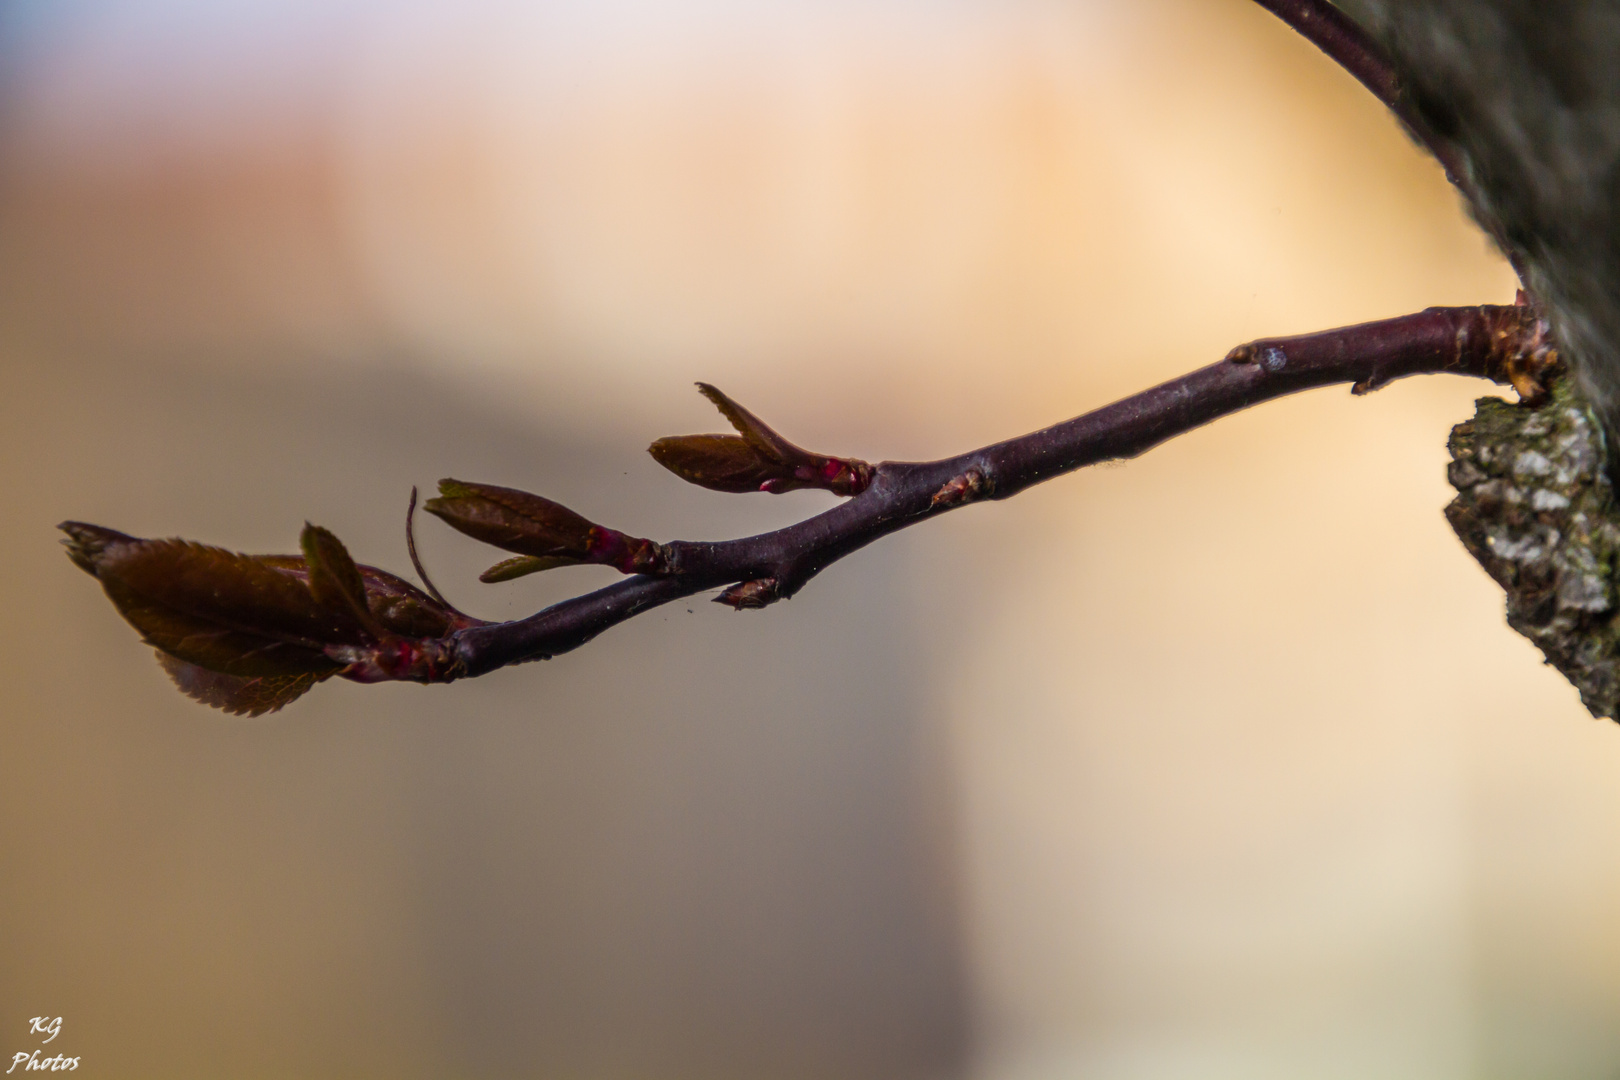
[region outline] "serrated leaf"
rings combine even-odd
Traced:
[[[765,482],[782,477],[786,472],[781,464],[765,458],[754,443],[740,436],[726,435],[691,435],[660,438],[649,446],[648,452],[659,464],[688,482],[714,490],[732,493],[756,492]]]
[[[280,707],[335,673],[360,678],[351,661],[358,656],[383,678],[427,678],[445,669],[449,634],[482,623],[449,609],[404,580],[374,567],[358,566],[332,534],[307,525],[302,541],[307,555],[249,556],[179,540],[146,540],[83,523],[65,522],[70,559],[98,578],[117,610],[159,653],[162,666],[183,691],[200,701],[238,714],[257,715]]]
[[[335,615],[317,602],[303,574],[293,574],[260,559],[180,540],[145,540],[82,523],[64,523],[69,539],[69,554],[75,563],[95,575],[118,611],[153,646],[181,660],[212,670],[247,678],[335,671],[338,666],[322,651],[328,643],[360,643],[365,637],[352,618]]]
[[[123,542],[108,548],[97,562],[97,575],[116,608],[150,644],[182,660],[213,670],[249,678],[335,670],[337,665],[325,657],[323,647],[334,642],[360,643],[365,637],[351,618],[336,616],[317,602],[305,582],[253,558],[181,540]]]
[[[445,479],[439,483],[440,497],[426,501],[422,507],[465,535],[514,553],[542,557],[571,556],[583,559],[590,551],[594,524],[568,508],[543,497],[514,489]]]
[[[328,678],[332,673],[308,673],[274,676],[241,677],[210,670],[181,660],[160,650],[155,650],[158,661],[178,689],[194,700],[235,715],[254,717],[278,710]]]

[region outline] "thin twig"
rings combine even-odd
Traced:
[[[427,593],[447,609],[459,615],[464,615],[444,598],[430,577],[419,555],[414,536],[414,515],[418,499],[418,489],[413,484],[407,508],[406,525],[406,536],[409,558]]]
[[[1433,308],[1411,315],[1304,336],[1261,340],[1235,348],[1225,360],[1067,422],[949,459],[918,463],[878,463],[869,488],[829,511],[777,531],[728,542],[669,542],[669,574],[635,577],[558,604],[524,620],[468,628],[453,635],[453,676],[476,676],[510,664],[553,656],[580,646],[608,628],[653,607],[714,587],[744,583],[720,598],[739,607],[758,607],[790,596],[832,562],[892,532],[974,501],[1006,498],[1040,482],[1099,461],[1133,457],[1173,437],[1259,402],[1316,387],[1348,382],[1360,394],[1407,375],[1430,373],[1464,374],[1512,384],[1525,396],[1539,392],[1537,378],[1557,357],[1546,344],[1545,326],[1529,306]]]

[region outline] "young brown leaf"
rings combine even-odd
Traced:
[[[371,567],[362,566],[361,571],[366,583],[368,604],[372,614],[385,630],[395,635],[410,638],[438,638],[472,626],[483,625],[483,621],[449,609],[404,580]]]
[[[404,579],[375,567],[360,564],[358,568],[363,581],[368,605],[372,615],[387,632],[404,637],[442,637],[458,629],[485,624],[441,603]],[[305,582],[309,580],[308,565],[302,556],[260,556],[252,558]]]
[[[237,713],[255,715],[278,708],[331,675],[370,676],[378,666],[372,653],[388,660],[387,674],[428,680],[444,668],[442,640],[454,631],[480,623],[446,608],[404,580],[373,567],[357,566],[332,534],[308,526],[303,537],[306,556],[247,556],[177,540],[144,540],[92,525],[64,522],[69,558],[99,580],[117,609],[159,653],[162,665],[182,690],[199,701]],[[359,668],[346,657],[351,650],[368,658]]]
[[[595,564],[611,566],[625,573],[660,573],[666,569],[665,553],[659,544],[596,525],[564,506],[534,494],[513,489],[446,479],[440,482],[440,497],[428,500],[422,507],[459,531],[490,545],[538,560],[523,564],[511,559],[491,568],[481,580],[498,581],[564,565]]]
[[[178,689],[196,701],[235,715],[254,717],[278,710],[329,677],[333,673],[315,674],[310,673],[247,678],[220,673],[185,662],[159,650],[155,652],[158,661]]]
[[[861,493],[871,482],[873,467],[861,460],[830,457],[809,452],[791,443],[755,416],[710,384],[697,383],[699,389],[737,429],[740,435],[692,435],[661,438],[649,446],[649,453],[666,468],[687,481],[709,489],[732,493],[759,491],[781,493],[804,488],[826,490],[845,497]]]
[[[699,382],[697,386],[702,394],[711,401],[746,441],[756,449],[763,458],[785,465],[813,456],[785,439],[753,414],[711,384]]]
[[[70,558],[98,578],[117,609],[153,646],[189,663],[233,675],[252,677],[327,672],[338,667],[322,651],[329,643],[359,643],[365,636],[352,618],[337,616],[317,602],[305,581],[252,557],[178,540],[144,540],[77,523],[66,523]]]
[[[514,489],[447,479],[439,483],[440,496],[426,501],[422,508],[471,538],[520,554],[543,557],[560,556],[584,557],[589,554],[593,524],[568,508],[537,495]]]
[[[345,547],[331,531],[306,523],[299,539],[308,571],[308,586],[317,601],[332,612],[350,616],[374,638],[386,633],[370,612],[364,580],[360,571]]]

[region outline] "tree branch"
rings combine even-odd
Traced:
[[[1559,364],[1547,323],[1522,293],[1518,305],[1432,308],[1412,315],[1296,337],[1264,339],[1235,348],[1220,362],[1053,427],[940,461],[869,463],[804,451],[712,386],[698,384],[738,433],[658,439],[649,450],[662,465],[690,482],[721,491],[781,493],[809,486],[850,498],[829,511],[777,531],[729,541],[660,543],[601,526],[540,495],[449,479],[423,508],[465,534],[515,554],[483,574],[492,583],[565,565],[608,564],[631,577],[511,623],[483,623],[448,606],[423,572],[406,517],[410,553],[427,593],[384,571],[356,565],[334,535],[306,523],[303,556],[246,556],[176,540],[144,540],[80,522],[63,523],[70,559],[99,580],[119,612],[139,630],[182,691],[217,708],[254,715],[280,707],[334,674],[357,681],[447,682],[570,651],[636,614],[707,589],[724,587],[716,600],[738,609],[759,608],[791,596],[831,563],[893,532],[975,501],[1007,498],[1033,485],[1098,461],[1133,457],[1175,436],[1265,400],[1339,382],[1362,394],[1404,376],[1427,373],[1466,374],[1513,385],[1523,400],[1544,396],[1543,377]],[[1458,149],[1430,128],[1403,87],[1398,68],[1378,41],[1326,0],[1256,0],[1335,60],[1392,110],[1478,210]]]
[[[1261,6],[1271,12],[1351,74],[1399,119],[1415,141],[1437,158],[1450,182],[1474,205],[1478,205],[1460,150],[1450,141],[1436,133],[1418,111],[1406,90],[1394,60],[1376,39],[1328,0],[1255,0]]]
[[[1524,398],[1541,394],[1540,378],[1556,361],[1543,324],[1527,306],[1433,308],[1407,316],[1297,337],[1264,339],[1234,348],[1224,360],[1064,423],[952,458],[923,463],[878,463],[867,490],[825,513],[777,531],[727,542],[668,542],[669,574],[637,577],[558,604],[524,620],[466,628],[452,635],[453,676],[477,676],[509,664],[553,656],[578,647],[608,628],[649,609],[709,588],[737,583],[718,599],[740,607],[759,607],[790,596],[834,561],[884,536],[977,500],[1007,498],[1043,481],[1100,461],[1134,457],[1173,437],[1260,402],[1315,387],[1347,382],[1360,394],[1407,375],[1438,373],[1471,375],[1513,385]]]
[[[484,573],[487,582],[584,562],[614,566],[629,578],[517,621],[484,624],[381,569],[356,565],[335,535],[306,523],[300,556],[248,556],[179,540],[145,540],[86,523],[64,522],[69,557],[99,580],[121,615],[139,630],[182,691],[213,706],[254,715],[278,708],[335,674],[355,681],[446,682],[569,651],[641,612],[706,589],[724,587],[716,600],[739,609],[762,607],[791,596],[831,563],[891,533],[976,501],[1007,498],[1045,480],[1099,461],[1133,457],[1168,439],[1265,400],[1339,382],[1362,394],[1398,378],[1421,373],[1460,373],[1512,384],[1523,399],[1542,396],[1544,376],[1558,363],[1545,323],[1529,305],[1445,308],[1298,337],[1261,339],[1235,348],[1222,361],[1067,422],[948,459],[877,464],[811,453],[793,445],[712,386],[703,389],[742,434],[675,436],[654,443],[653,456],[687,481],[723,490],[780,492],[810,485],[851,497],[831,510],[774,532],[729,541],[660,543],[601,526],[546,498],[513,489],[446,479],[424,508],[469,536],[518,555]]]

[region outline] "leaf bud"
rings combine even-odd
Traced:
[[[463,534],[521,556],[494,565],[480,577],[485,582],[504,581],[535,572],[570,565],[597,564],[610,566],[628,574],[656,574],[668,572],[668,556],[662,545],[595,524],[553,500],[516,489],[445,479],[439,483],[440,496],[424,502],[423,508]]]
[[[696,435],[663,437],[649,446],[649,453],[664,467],[688,482],[714,490],[733,493],[759,491],[779,493],[800,489],[819,489],[843,496],[857,495],[871,484],[874,468],[862,460],[831,457],[809,452],[786,440],[760,419],[709,384],[699,383],[699,389],[737,429],[739,435]]]

